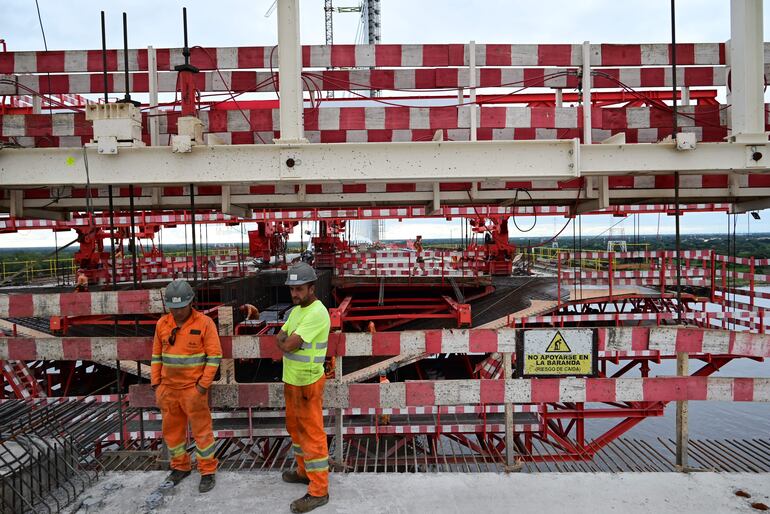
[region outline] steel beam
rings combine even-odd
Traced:
[[[428,216],[446,216],[444,209],[434,212],[433,207],[436,196],[433,191],[419,191],[407,193],[370,192],[364,193],[325,193],[307,194],[300,200],[296,194],[230,194],[230,206],[256,210],[281,208],[322,209],[329,206],[343,208],[353,206],[370,205],[380,207],[391,206],[428,208]],[[746,206],[747,210],[760,208],[761,202],[770,196],[770,188],[754,187],[743,187],[732,190],[725,188],[685,188],[680,190],[680,199],[683,204],[698,204],[730,202],[759,202]],[[637,188],[631,189],[609,189],[609,206],[618,206],[646,204],[669,204],[675,195],[672,188]],[[23,198],[24,217],[44,218],[43,213],[49,210],[52,216],[56,211],[86,211],[86,198],[72,198],[66,197],[52,202],[51,198]],[[583,191],[572,189],[531,190],[532,202],[527,202],[527,206],[573,206],[577,200],[589,200]],[[163,196],[154,199],[148,195],[135,198],[135,208],[140,209],[186,209],[190,201],[184,196]],[[478,190],[475,200],[479,209],[485,206],[511,206],[517,191],[510,189]],[[443,207],[469,205],[468,191],[438,191],[438,204]],[[196,205],[203,209],[221,209],[226,203],[221,195],[196,195]],[[91,197],[91,207],[97,211],[108,210],[108,199],[99,197]],[[118,197],[113,201],[116,209],[128,209],[128,198]],[[594,212],[602,205],[595,201],[581,209],[583,213]],[[11,200],[0,200],[0,211],[10,211]]]
[[[770,168],[770,157],[767,146],[732,143],[707,143],[687,152],[677,151],[674,144],[579,145],[576,140],[366,143],[274,145],[195,146],[190,153],[176,154],[166,147],[121,148],[119,155],[99,155],[95,149],[87,149],[91,185],[119,185],[132,183],[136,186],[187,184],[214,185],[244,183],[320,183],[433,182],[440,176],[442,183],[486,179],[567,179],[582,176],[607,176],[668,173],[678,170],[682,174],[705,174],[735,172],[767,172]],[[0,187],[86,185],[84,154],[81,149],[56,148],[40,149],[4,149],[0,155]]]
[[[568,179],[579,176],[577,157],[579,147],[576,140],[545,141],[422,142],[412,143],[368,143],[267,145],[195,146],[190,153],[172,153],[171,149],[159,147],[121,148],[119,156],[105,157],[92,148],[87,151],[91,185],[128,184],[140,185],[265,183],[364,182],[402,181],[434,182],[438,176],[444,182],[479,179],[532,178]],[[0,187],[70,185],[87,183],[82,149],[54,149],[4,150],[0,155]]]

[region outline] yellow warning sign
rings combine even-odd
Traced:
[[[592,331],[581,329],[571,329],[567,330],[547,330],[529,331],[525,333],[523,350],[522,369],[524,375],[535,376],[581,376],[592,375],[594,368],[593,339]]]
[[[549,345],[546,350],[547,353],[567,353],[571,352],[570,348],[564,338],[561,334],[561,332],[557,331]]]

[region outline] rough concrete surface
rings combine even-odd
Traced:
[[[330,503],[314,512],[322,513],[469,513],[488,514],[497,513],[538,514],[568,512],[572,514],[622,513],[628,514],[677,513],[741,513],[760,512],[749,506],[753,502],[770,503],[770,474],[666,473],[580,473],[504,474],[478,473],[394,474],[332,474],[330,478]],[[283,483],[278,472],[218,472],[216,489],[206,494],[198,494],[197,487],[199,477],[195,472],[169,493],[152,495],[167,473],[156,472],[111,472],[80,497],[81,505],[75,504],[69,512],[144,513],[274,513],[289,512],[289,503],[305,493],[305,486]],[[735,496],[738,490],[750,493],[751,499]],[[154,508],[149,508],[146,500],[153,495],[156,503]]]

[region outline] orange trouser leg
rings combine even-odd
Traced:
[[[323,375],[318,381],[310,385],[301,387],[301,410],[296,414],[299,428],[300,445],[302,450],[305,471],[310,481],[308,488],[308,493],[313,496],[324,496],[328,494],[328,455],[327,438],[324,430],[322,408],[325,378]]]
[[[306,476],[303,454],[301,443],[300,426],[298,417],[298,413],[302,411],[302,388],[298,386],[294,386],[289,384],[284,384],[284,394],[286,409],[286,428],[291,438],[293,451],[297,465],[297,471],[300,476]]]
[[[160,407],[162,415],[162,433],[171,457],[170,467],[175,470],[190,471],[191,467],[190,457],[186,450],[186,438],[187,416],[182,407],[180,391],[160,385],[156,391],[156,403]]]
[[[213,434],[212,420],[208,402],[208,393],[200,395],[195,386],[183,389],[183,399],[182,406],[190,422],[192,434],[196,444],[196,458],[198,470],[201,475],[215,474],[219,461],[214,457],[215,450],[215,442]]]

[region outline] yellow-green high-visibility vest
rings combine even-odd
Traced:
[[[299,386],[310,385],[322,377],[324,373],[324,363],[327,351],[330,322],[328,311],[319,299],[306,307],[296,306],[291,312],[282,329],[290,336],[294,334],[299,335],[304,342],[300,348],[292,352],[284,352],[283,359],[283,382],[292,385]]]

